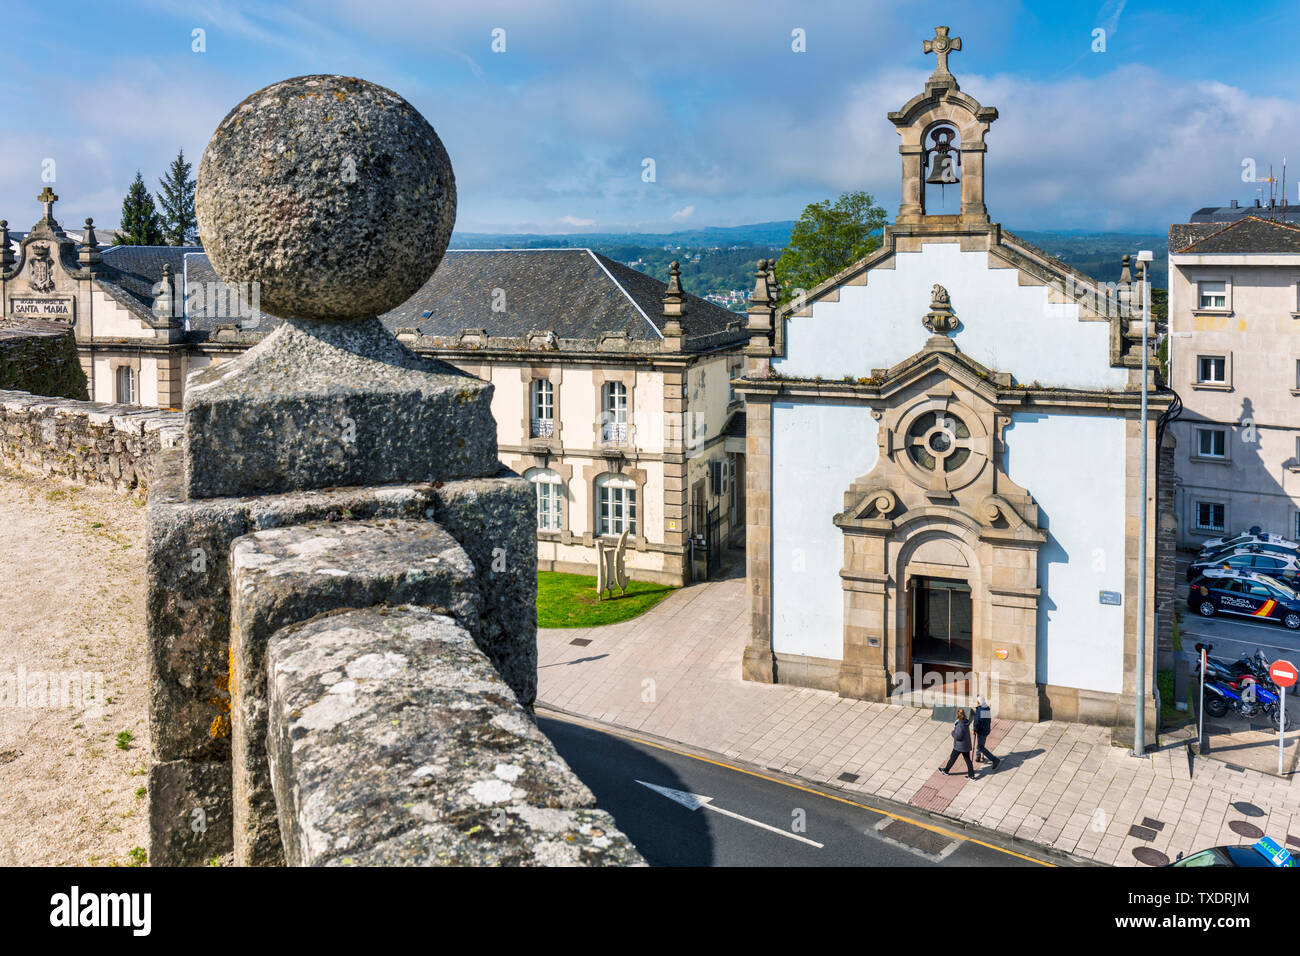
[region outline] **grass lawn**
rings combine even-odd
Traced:
[[[1159,670],[1157,674],[1157,685],[1160,691],[1161,707],[1161,719],[1162,729],[1167,730],[1174,729],[1195,720],[1195,712],[1191,697],[1191,688],[1189,687],[1188,709],[1184,711],[1177,710],[1175,706],[1175,699],[1174,688],[1175,683],[1173,670]]]
[[[552,572],[538,572],[537,610],[538,626],[544,628],[568,628],[601,626],[631,619],[650,609],[676,589],[668,586],[637,581],[629,581],[626,595],[620,595],[615,587],[615,597],[598,602],[595,576],[590,576]]]

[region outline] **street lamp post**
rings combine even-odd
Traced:
[[[1138,251],[1137,259],[1142,269],[1142,322],[1141,431],[1141,485],[1139,515],[1140,533],[1138,547],[1138,564],[1139,568],[1137,621],[1138,635],[1136,663],[1135,718],[1135,736],[1133,754],[1137,757],[1145,757],[1144,738],[1145,734],[1146,630],[1147,566],[1146,546],[1147,538],[1148,441],[1148,332],[1150,299],[1149,266],[1154,254],[1149,250]]]

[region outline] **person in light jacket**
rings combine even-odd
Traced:
[[[992,764],[992,769],[996,770],[1001,761],[987,749],[986,743],[991,730],[991,709],[982,695],[977,697],[977,704],[973,717],[973,728],[976,740],[976,762],[988,762]]]
[[[963,758],[968,770],[967,777],[973,779],[975,775],[970,754],[972,747],[970,728],[964,709],[958,709],[951,735],[953,739],[953,748],[946,765],[939,768],[942,773],[947,774],[959,755]]]

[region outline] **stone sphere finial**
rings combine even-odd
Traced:
[[[351,76],[313,75],[284,80],[253,93],[231,111],[218,126],[202,157],[197,177],[196,208],[199,230],[214,270],[225,283],[258,282],[261,310],[278,317],[343,321],[377,316],[403,303],[432,275],[446,250],[455,219],[456,191],[450,160],[433,127],[404,98],[385,88]]]

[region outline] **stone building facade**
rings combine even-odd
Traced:
[[[408,348],[490,381],[502,460],[534,483],[538,498],[539,563],[543,570],[594,573],[597,538],[615,539],[628,530],[627,569],[633,578],[678,586],[718,571],[725,548],[743,534],[743,402],[729,383],[743,371],[744,318],[684,292],[676,275],[666,284],[584,248],[448,252],[436,274],[402,305],[379,318]],[[92,401],[166,408],[179,408],[190,372],[236,358],[275,329],[281,320],[260,311],[257,288],[221,283],[201,247],[100,246],[90,219],[78,242],[59,225],[52,212],[57,195],[44,191],[44,216],[15,244],[0,222],[0,305],[4,315],[72,325]]]
[[[1249,215],[1230,222],[1176,224],[1170,227],[1169,318],[1171,384],[1183,400],[1183,412],[1171,426],[1177,437],[1177,487],[1173,496],[1180,544],[1189,547],[1255,525],[1290,538],[1300,537],[1300,349],[1294,345],[1300,314],[1300,226]]]
[[[752,629],[742,664],[746,679],[819,687],[860,699],[916,703],[926,687],[943,686],[960,701],[985,692],[1001,716],[1023,720],[1061,719],[1111,725],[1131,736],[1135,709],[1139,574],[1147,576],[1146,634],[1154,634],[1157,466],[1156,422],[1171,396],[1150,391],[1149,484],[1140,486],[1141,325],[1128,316],[1132,285],[1121,283],[1115,295],[992,222],[982,194],[986,133],[998,114],[961,91],[945,60],[954,46],[942,27],[926,48],[941,54],[939,66],[921,93],[889,117],[902,137],[902,204],[878,251],[778,309],[775,284],[759,281],[750,311],[747,375],[739,387],[747,401],[747,559]],[[1146,727],[1154,729],[1152,638],[1147,639]],[[944,188],[958,190],[959,212],[933,213]],[[1136,521],[1143,494],[1150,504],[1146,530]],[[1140,568],[1137,548],[1145,533],[1148,563]]]

